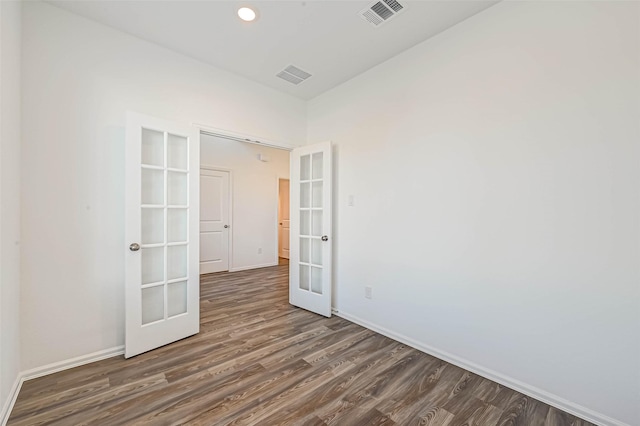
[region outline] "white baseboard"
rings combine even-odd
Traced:
[[[124,354],[124,346],[119,346],[107,349],[69,359],[28,370],[21,373],[21,375],[25,381],[40,377],[79,366]]]
[[[277,266],[279,262],[275,261],[277,262],[273,262],[255,265],[239,267],[232,268],[228,271],[230,272],[236,272],[267,267]]]
[[[332,312],[336,315],[357,324],[383,335],[445,361],[531,397],[595,424],[603,426],[631,426],[625,423],[572,402],[553,394],[497,372],[483,367],[472,362],[415,340],[345,312],[333,309]]]
[[[0,425],[5,426],[15,403],[23,383],[28,380],[33,379],[65,370],[109,358],[115,356],[124,355],[124,346],[119,346],[76,357],[66,360],[50,364],[21,372],[18,376],[5,403],[0,414]]]
[[[0,413],[0,425],[5,426],[7,423],[11,412],[15,403],[20,390],[22,385],[24,381],[21,374],[18,374],[9,394],[4,404]]]

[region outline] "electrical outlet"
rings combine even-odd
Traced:
[[[370,299],[372,299],[372,287],[368,286],[366,286],[365,289],[365,298]]]
[[[262,254],[262,248],[258,248],[258,252],[257,250],[258,254]]]

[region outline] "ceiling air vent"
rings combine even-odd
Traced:
[[[308,73],[292,65],[286,67],[283,71],[279,72],[276,76],[293,84],[298,84],[302,82],[312,76]]]
[[[395,0],[381,0],[373,3],[369,6],[361,11],[359,14],[362,18],[374,26],[378,26],[388,21],[399,13],[404,9],[404,6]]]

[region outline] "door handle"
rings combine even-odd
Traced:
[[[224,225],[224,227],[225,229],[231,227],[228,225]]]
[[[137,243],[132,243],[131,245],[130,243],[129,249],[132,251],[138,251],[140,249],[140,245]]]
[[[328,239],[329,239],[327,235],[325,235],[321,237],[321,240],[324,241],[328,241]]]

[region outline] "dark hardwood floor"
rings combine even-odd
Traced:
[[[370,425],[387,424],[448,426],[521,425],[591,425],[586,422],[540,402],[335,316],[328,319],[288,305],[287,264],[244,272],[202,275],[201,298],[201,332],[197,335],[127,360],[115,357],[29,381],[24,384],[10,418],[9,425],[55,424],[60,425],[187,424],[192,425],[278,425],[285,424],[308,425]]]

